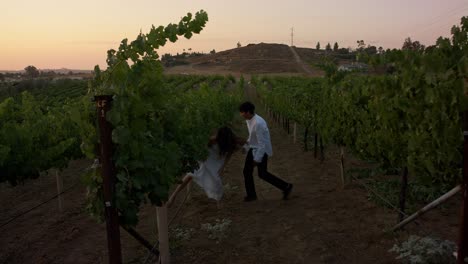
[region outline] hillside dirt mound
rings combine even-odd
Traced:
[[[235,76],[242,74],[282,74],[296,75],[317,76],[323,76],[322,70],[311,68],[310,71],[305,71],[301,63],[298,63],[290,47],[283,44],[273,44],[262,43],[258,44],[250,44],[244,47],[237,48],[197,57],[188,58],[189,65],[178,66],[166,68],[166,73],[171,74],[205,74],[209,73],[226,74],[232,74]]]

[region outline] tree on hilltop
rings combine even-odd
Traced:
[[[29,65],[31,66],[28,66],[24,68],[25,72],[25,75],[29,78],[35,78],[39,76],[39,71],[35,66]]]
[[[339,49],[338,43],[336,41],[333,48],[334,51],[338,51]]]

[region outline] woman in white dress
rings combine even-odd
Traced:
[[[191,173],[187,173],[185,177],[182,179],[182,183],[178,186],[167,202],[167,206],[170,207],[174,201],[177,194],[193,180],[203,189],[208,197],[217,201],[219,207],[219,202],[223,195],[223,186],[221,178],[225,167],[234,151],[238,150],[238,145],[243,145],[246,141],[236,137],[230,128],[226,127],[218,129],[216,136],[209,139],[208,148],[209,153],[208,158],[204,161],[199,161],[199,168]]]

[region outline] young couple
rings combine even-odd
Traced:
[[[208,197],[214,199],[219,202],[223,194],[223,187],[221,177],[225,167],[234,152],[242,145],[247,150],[247,154],[243,171],[246,191],[247,196],[243,199],[246,203],[257,199],[254,182],[253,175],[254,168],[257,167],[259,177],[276,187],[282,191],[284,200],[288,199],[292,189],[293,185],[288,183],[268,172],[267,167],[268,157],[272,156],[272,148],[268,126],[264,119],[255,113],[255,106],[249,102],[245,102],[239,106],[240,115],[246,120],[249,136],[247,141],[237,138],[229,128],[225,127],[219,129],[216,136],[210,139],[208,146],[209,148],[209,155],[206,161],[199,162],[200,167],[192,173],[188,173],[183,179],[182,183],[176,189],[168,201],[167,206],[171,206],[177,194],[193,179],[204,190]]]

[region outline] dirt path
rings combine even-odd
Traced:
[[[392,213],[377,207],[366,199],[366,195],[360,189],[340,190],[339,185],[338,158],[332,158],[322,163],[314,159],[312,153],[304,153],[300,146],[292,143],[292,137],[284,132],[270,121],[270,130],[275,154],[269,161],[270,172],[295,184],[291,199],[287,201],[281,200],[281,192],[257,177],[255,179],[259,200],[251,203],[243,203],[244,192],[242,171],[244,159],[243,154],[237,153],[228,167],[228,171],[224,182],[236,190],[226,190],[225,207],[218,211],[212,202],[206,200],[201,192],[192,201],[179,225],[187,229],[199,230],[202,223],[213,223],[217,219],[230,219],[232,223],[226,237],[218,244],[207,238],[207,232],[195,231],[192,239],[183,242],[179,253],[174,256],[177,263],[396,263],[393,256],[387,252],[394,242],[383,235],[382,229],[395,219]],[[244,124],[239,123],[240,129],[245,129]]]
[[[293,56],[296,62],[308,76],[312,76],[316,75],[309,67],[307,64],[302,61],[300,57],[297,53],[294,47],[290,46],[289,47],[290,49],[293,54]]]

